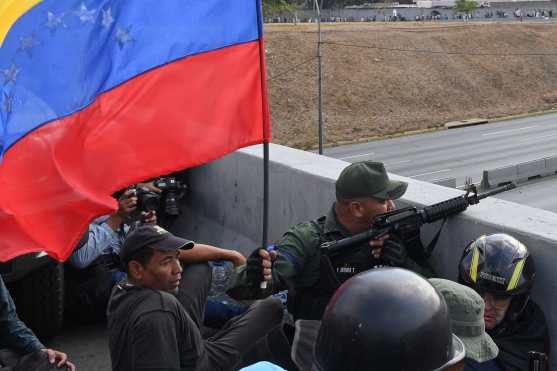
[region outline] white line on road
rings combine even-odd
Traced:
[[[413,178],[421,176],[435,174],[445,172],[451,171],[453,169],[445,169],[441,170],[430,172],[419,174],[408,176],[411,178]]]
[[[400,164],[405,163],[411,162],[411,160],[400,160],[402,161],[388,162],[384,162],[384,165],[387,167]]]
[[[342,159],[340,160],[355,158],[367,156],[374,155],[374,153],[363,153],[365,154],[354,155],[342,157],[337,158],[340,159]]]
[[[504,134],[519,131],[527,130],[535,128],[539,127],[537,126],[539,125],[535,125],[533,126],[529,126],[515,129],[505,130],[493,132],[482,134],[482,136],[489,136],[493,135]]]
[[[550,135],[541,136],[535,137],[528,137],[518,141],[519,143],[528,142],[528,141],[544,139],[557,136],[557,134],[552,134]]]

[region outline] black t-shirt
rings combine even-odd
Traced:
[[[123,281],[114,287],[107,309],[110,353],[113,370],[123,371],[144,370],[166,370],[171,371],[194,370],[199,371],[208,369],[207,356],[203,346],[203,341],[198,328],[179,302],[176,297],[171,294],[157,290],[138,287]]]

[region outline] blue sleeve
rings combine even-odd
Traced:
[[[89,227],[89,236],[88,240],[84,246],[77,250],[70,256],[69,260],[72,265],[78,269],[82,269],[87,267],[101,255],[112,252],[111,247],[120,245],[120,239],[118,234],[114,231],[105,223],[100,224],[92,223]]]
[[[252,365],[245,368],[240,369],[240,371],[287,371],[282,368],[269,362],[259,362],[257,363]]]
[[[20,353],[25,354],[41,349],[45,347],[37,338],[33,332],[18,318],[15,305],[0,275],[0,348],[6,348]]]

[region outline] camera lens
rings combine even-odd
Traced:
[[[172,191],[168,191],[165,200],[165,210],[166,214],[173,216],[175,216],[179,215],[179,209],[177,204],[176,193]]]

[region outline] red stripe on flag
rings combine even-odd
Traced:
[[[116,203],[109,195],[115,191],[142,180],[205,163],[218,158],[239,148],[269,140],[270,131],[259,41],[249,43],[202,54],[172,63],[144,74],[98,97],[93,104],[77,114],[48,124],[27,135],[6,153],[0,168],[0,262],[25,253],[44,250],[54,257],[63,260],[70,255],[81,234],[94,217],[115,211]]]

